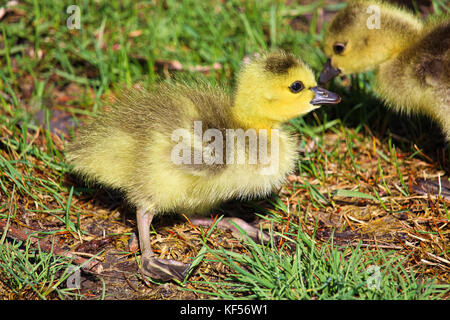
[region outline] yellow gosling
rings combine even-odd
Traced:
[[[429,116],[440,124],[448,140],[450,140],[450,19],[448,15],[443,18],[434,18],[425,23],[412,14],[394,5],[378,0],[357,0],[349,2],[347,7],[336,15],[327,28],[324,43],[324,50],[328,60],[319,78],[319,83],[325,83],[335,76],[371,70],[376,70],[377,74],[376,92],[390,106],[394,109],[405,113],[421,113]]]
[[[235,95],[230,97],[223,89],[205,84],[161,84],[152,90],[132,90],[127,92],[88,126],[80,130],[77,140],[68,147],[67,157],[77,173],[89,180],[94,180],[111,187],[121,189],[129,201],[137,207],[137,221],[141,253],[141,273],[166,281],[172,279],[183,279],[190,265],[173,260],[156,259],[150,245],[149,227],[154,215],[172,212],[191,214],[201,214],[228,199],[246,199],[266,196],[276,187],[281,185],[286,175],[294,170],[297,157],[296,140],[280,126],[285,121],[307,113],[326,103],[334,104],[341,100],[337,95],[317,86],[313,73],[304,63],[288,53],[274,52],[255,59],[243,68],[239,75]]]

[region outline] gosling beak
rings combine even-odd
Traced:
[[[315,93],[315,94],[314,98],[310,101],[310,104],[314,105],[331,104],[336,104],[340,102],[341,98],[336,93],[332,92],[329,91],[320,87],[316,86],[309,89]]]
[[[341,73],[341,70],[332,66],[330,57],[328,58],[320,74],[319,79],[319,84],[324,84],[326,83]]]

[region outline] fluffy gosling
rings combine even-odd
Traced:
[[[324,50],[328,60],[319,77],[319,83],[325,83],[336,76],[372,70],[376,70],[377,74],[376,92],[390,106],[396,110],[408,113],[421,113],[429,116],[440,124],[449,142],[450,140],[450,19],[448,15],[444,18],[434,19],[424,23],[411,13],[391,4],[377,0],[361,1],[363,0],[350,1],[347,7],[336,15],[327,28],[324,43]],[[376,15],[379,11],[378,22]]]
[[[280,126],[285,121],[307,113],[323,104],[335,104],[341,100],[337,95],[317,86],[313,73],[304,63],[288,53],[276,52],[255,59],[243,68],[239,75],[235,94],[231,97],[220,88],[202,84],[162,84],[151,90],[137,90],[128,92],[100,115],[88,126],[80,130],[77,140],[69,146],[67,156],[75,171],[86,178],[124,191],[128,200],[137,207],[137,221],[141,254],[141,273],[165,281],[172,279],[183,280],[190,265],[174,260],[155,258],[150,242],[149,228],[154,215],[172,212],[191,214],[201,214],[226,200],[234,198],[245,199],[266,196],[276,187],[281,185],[286,175],[294,170],[297,157],[296,140]],[[256,144],[257,154],[245,141],[256,136],[258,140]],[[244,139],[236,143],[229,130],[237,134],[244,133]],[[258,151],[267,150],[269,161],[261,161]]]

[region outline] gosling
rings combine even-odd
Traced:
[[[154,215],[175,212],[191,215],[204,213],[228,199],[248,199],[267,196],[276,187],[282,184],[286,175],[294,170],[297,158],[296,141],[281,125],[285,121],[307,113],[317,108],[322,104],[337,104],[340,100],[339,96],[317,86],[313,73],[304,63],[291,54],[283,52],[273,52],[254,59],[244,66],[238,77],[237,88],[234,95],[230,96],[221,88],[199,83],[189,85],[184,83],[162,84],[151,90],[131,90],[127,92],[101,114],[88,126],[80,130],[77,140],[68,147],[67,157],[76,172],[83,177],[123,191],[128,201],[136,206],[141,260],[140,271],[145,275],[165,281],[172,279],[183,280],[190,265],[174,260],[156,258],[151,247],[149,229]],[[255,138],[259,139],[253,145],[245,143]]]
[[[372,70],[376,70],[376,93],[393,109],[406,113],[421,113],[427,115],[436,121],[442,128],[447,140],[450,140],[450,16],[432,19],[425,23],[412,14],[392,4],[377,0],[361,1],[363,0],[350,1],[347,7],[336,15],[327,28],[324,41],[324,51],[328,59],[319,77],[319,83],[324,84],[339,74],[343,75]]]

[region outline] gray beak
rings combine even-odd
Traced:
[[[332,104],[336,104],[340,102],[341,100],[340,96],[333,92],[331,92],[323,88],[317,86],[309,89],[315,93],[315,94],[314,98],[309,102],[313,105]]]
[[[320,83],[318,84],[324,84],[331,80],[332,79],[337,76],[341,73],[341,70],[332,66],[331,61],[331,59],[327,59],[327,60],[320,74],[318,82]]]

